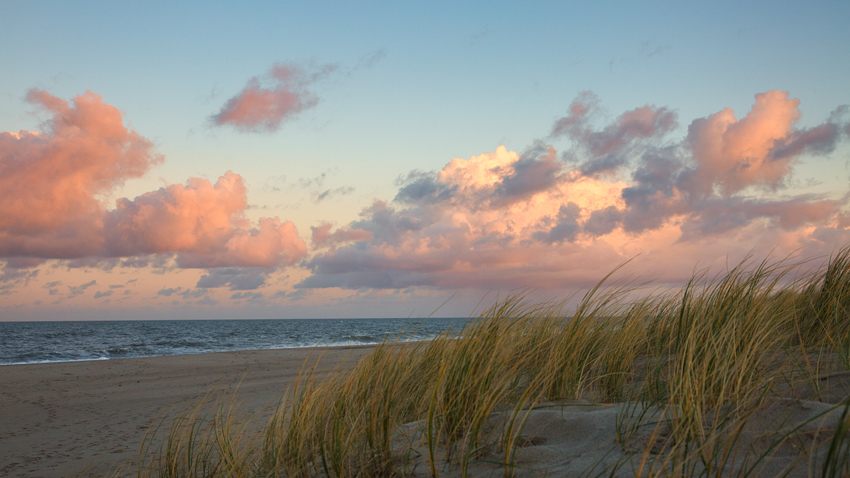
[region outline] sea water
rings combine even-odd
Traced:
[[[145,357],[229,351],[375,344],[387,340],[429,340],[444,331],[459,332],[467,322],[467,318],[429,318],[425,319],[357,319],[195,320],[11,322],[0,322],[0,365]]]

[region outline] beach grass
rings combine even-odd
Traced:
[[[834,477],[850,475],[850,402],[834,383],[850,370],[850,247],[843,248],[813,271],[811,261],[744,261],[716,278],[700,271],[681,289],[648,292],[628,282],[610,282],[613,271],[571,308],[564,302],[530,303],[521,292],[493,302],[456,335],[444,334],[426,342],[387,341],[377,346],[352,369],[317,378],[313,371],[321,356],[306,364],[296,384],[283,396],[271,418],[260,426],[245,424],[232,404],[191,408],[153,431],[140,455],[138,477],[269,477],[476,476],[482,473],[532,476],[528,466],[516,463],[535,441],[524,428],[536,411],[582,405],[616,406],[616,456],[609,454],[575,476],[811,476]],[[776,412],[803,403],[824,404],[801,419]]]

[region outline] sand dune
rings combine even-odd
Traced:
[[[14,477],[102,476],[120,469],[123,476],[135,474],[139,451],[146,432],[168,414],[206,399],[229,401],[235,395],[240,412],[253,414],[258,424],[270,413],[285,389],[296,378],[306,359],[324,355],[317,372],[323,374],[338,367],[349,368],[372,347],[344,347],[315,350],[303,349],[255,351],[69,363],[0,366],[0,410],[4,410],[0,426],[0,475]],[[636,403],[603,404],[579,401],[540,404],[529,413],[517,445],[513,471],[515,477],[558,476],[632,476],[665,460],[664,452],[656,453],[667,434],[666,422],[675,410],[655,407],[644,410]],[[790,476],[810,476],[822,461],[828,447],[823,445],[840,419],[843,407],[836,405],[850,393],[850,373],[824,375],[815,388],[808,385],[764,399],[763,406],[748,419],[736,443],[738,454],[727,463],[725,474],[745,468],[745,463],[786,433],[794,433],[753,470],[762,476],[775,476],[791,470]],[[510,413],[496,411],[488,419],[492,445],[481,449],[469,463],[471,476],[505,476],[505,455],[496,438]],[[414,476],[429,477],[431,472],[422,438],[423,424],[414,422],[403,427],[399,434],[399,450],[407,450]],[[441,465],[440,476],[461,476],[458,464]],[[630,424],[624,422],[624,417],[632,417]]]
[[[618,420],[625,416],[636,416],[641,411],[635,403],[595,404],[584,401],[555,404],[545,404],[529,413],[511,468],[514,477],[576,477],[585,476],[624,477],[645,476],[653,469],[657,469],[668,457],[658,451],[670,431],[665,422],[670,416],[654,406],[644,416],[625,442],[618,440]],[[763,409],[750,418],[733,451],[738,452],[721,471],[719,476],[736,476],[743,470],[749,470],[753,476],[780,476],[797,477],[818,476],[828,447],[824,446],[840,417],[843,408],[822,402],[777,398],[766,399]],[[469,464],[469,476],[505,476],[505,454],[496,443],[505,415],[497,413],[491,416],[493,446],[484,448]],[[416,477],[431,477],[426,446],[414,447],[412,468]],[[769,457],[756,462],[754,458],[783,435],[795,430]],[[460,466],[454,465],[439,468],[439,476],[450,478],[461,476]],[[422,424],[409,424],[410,437],[421,435]],[[648,446],[653,440],[658,446]]]

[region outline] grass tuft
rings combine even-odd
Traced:
[[[618,476],[628,470],[636,476],[777,476],[807,470],[807,476],[846,476],[850,471],[850,405],[846,400],[794,424],[780,419],[770,430],[758,429],[778,403],[790,406],[802,400],[826,400],[836,394],[828,384],[850,368],[850,246],[831,256],[824,267],[804,275],[799,272],[810,263],[745,260],[718,278],[699,271],[681,290],[640,294],[642,289],[624,281],[609,283],[613,270],[572,309],[564,302],[530,303],[522,293],[495,301],[456,335],[444,334],[426,342],[387,341],[377,346],[352,369],[319,379],[308,365],[285,395],[258,437],[239,421],[235,408],[221,406],[211,412],[199,405],[153,431],[140,455],[139,477],[308,477],[468,476],[487,464],[496,465],[507,478],[524,469],[519,463],[525,449],[538,443],[523,434],[535,412],[553,403],[618,403],[616,425],[617,460],[601,459],[583,475]],[[833,427],[816,425],[830,419]]]

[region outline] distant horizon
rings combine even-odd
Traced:
[[[426,320],[430,318],[439,319],[470,319],[470,317],[434,316],[432,317],[336,317],[292,318],[275,318],[271,317],[261,318],[197,318],[163,318],[159,317],[144,319],[93,319],[89,320],[79,319],[57,320],[2,320],[0,323],[56,323],[61,322],[65,323],[70,322],[119,322],[132,321],[136,322],[153,321],[240,321],[286,320]]]
[[[9,47],[0,52],[6,72],[0,79],[0,294],[0,321],[155,320],[395,318],[416,316],[466,317],[497,295],[526,290],[533,300],[574,299],[622,264],[611,280],[630,278],[661,288],[679,288],[701,269],[715,275],[751,256],[752,264],[767,258],[822,261],[850,242],[850,42],[846,41],[847,2],[617,5],[553,3],[392,5],[330,3],[321,7],[256,2],[244,6],[155,3],[110,5],[87,1],[70,4],[13,3],[0,19],[0,37]]]

